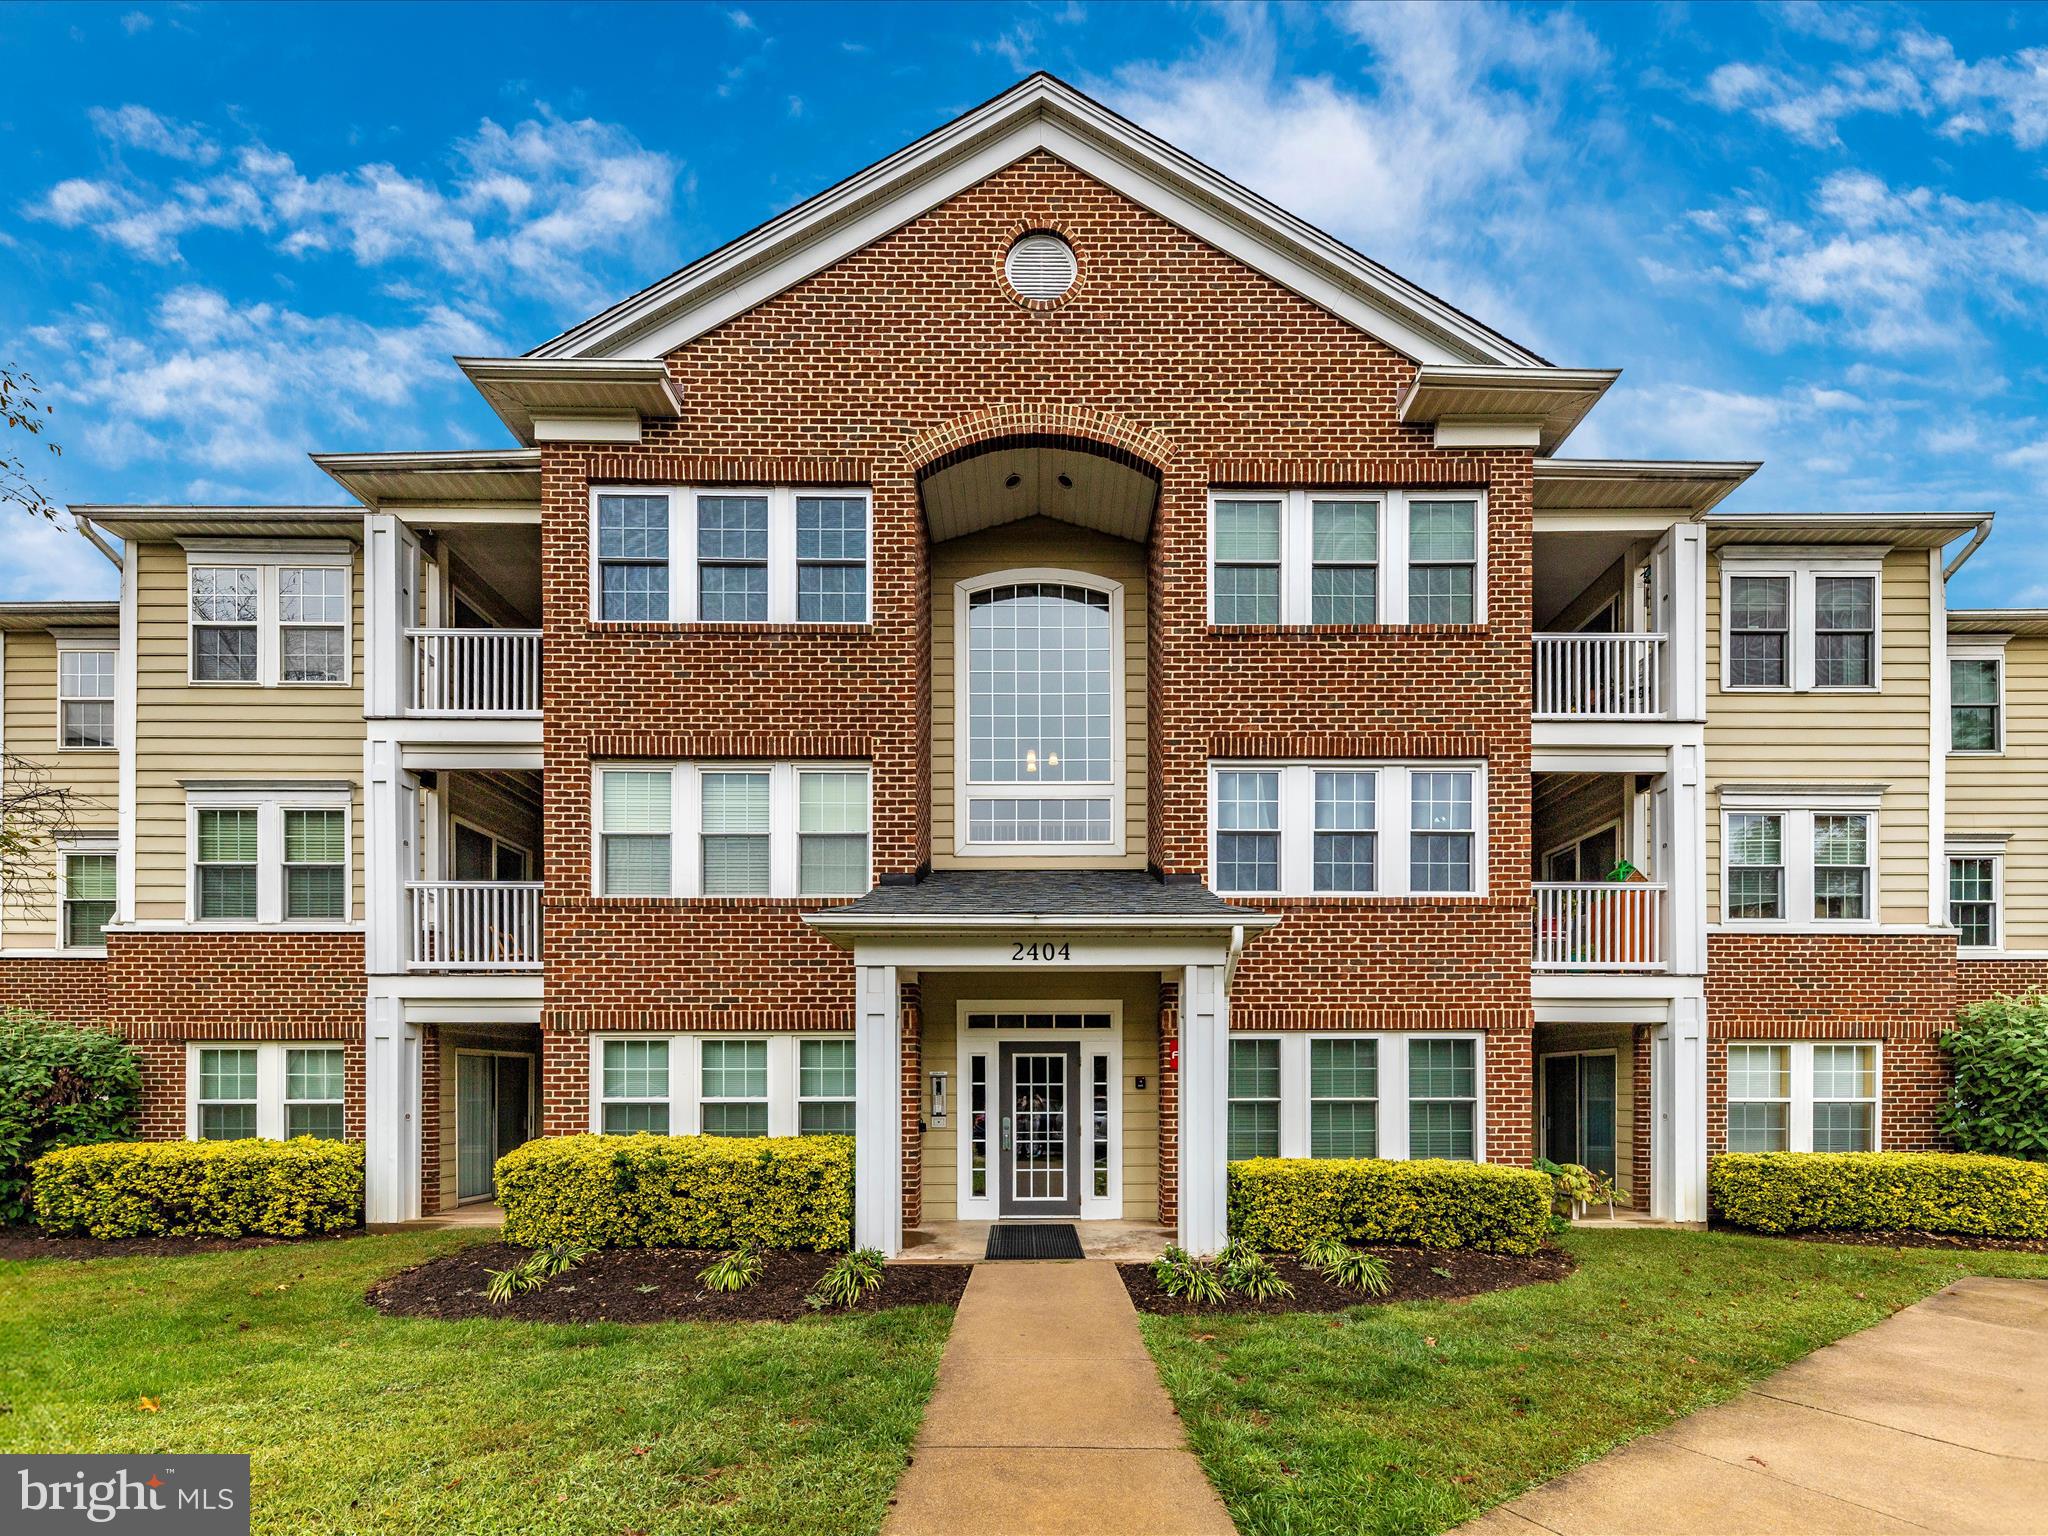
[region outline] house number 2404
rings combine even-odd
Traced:
[[[1070,944],[1066,943],[1019,942],[1014,945],[1012,958],[1013,962],[1054,962],[1071,960]]]

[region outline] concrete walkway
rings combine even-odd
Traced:
[[[988,1262],[976,1266],[959,1308],[910,1465],[897,1490],[884,1536],[1158,1536],[1231,1536],[1235,1527],[1195,1458],[1141,1339],[1136,1315],[1113,1262]]]
[[[1928,1530],[1950,1533],[2038,1533],[2048,1530],[2048,1282],[1973,1277],[1788,1367],[1728,1403],[1706,1409],[1504,1505],[1461,1528],[1462,1536],[1607,1536],[1677,1536],[1681,1533],[1853,1533],[1857,1536]]]

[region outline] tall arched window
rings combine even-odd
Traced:
[[[962,593],[961,642],[965,728],[961,758],[965,831],[961,848],[989,852],[1035,850],[1056,853],[1099,853],[1121,849],[1121,601],[1117,588],[1062,573],[1015,573],[969,585]]]

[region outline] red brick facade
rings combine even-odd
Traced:
[[[0,1006],[30,1009],[69,1023],[101,1023],[106,1015],[106,960],[100,959],[0,958]]]
[[[2001,995],[2015,995],[2035,988],[2048,987],[2048,960],[1959,959],[1956,968],[1958,1007]]]

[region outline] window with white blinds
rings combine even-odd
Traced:
[[[817,897],[862,894],[871,886],[870,773],[866,764],[676,764],[600,766],[594,772],[593,890],[600,896]]]

